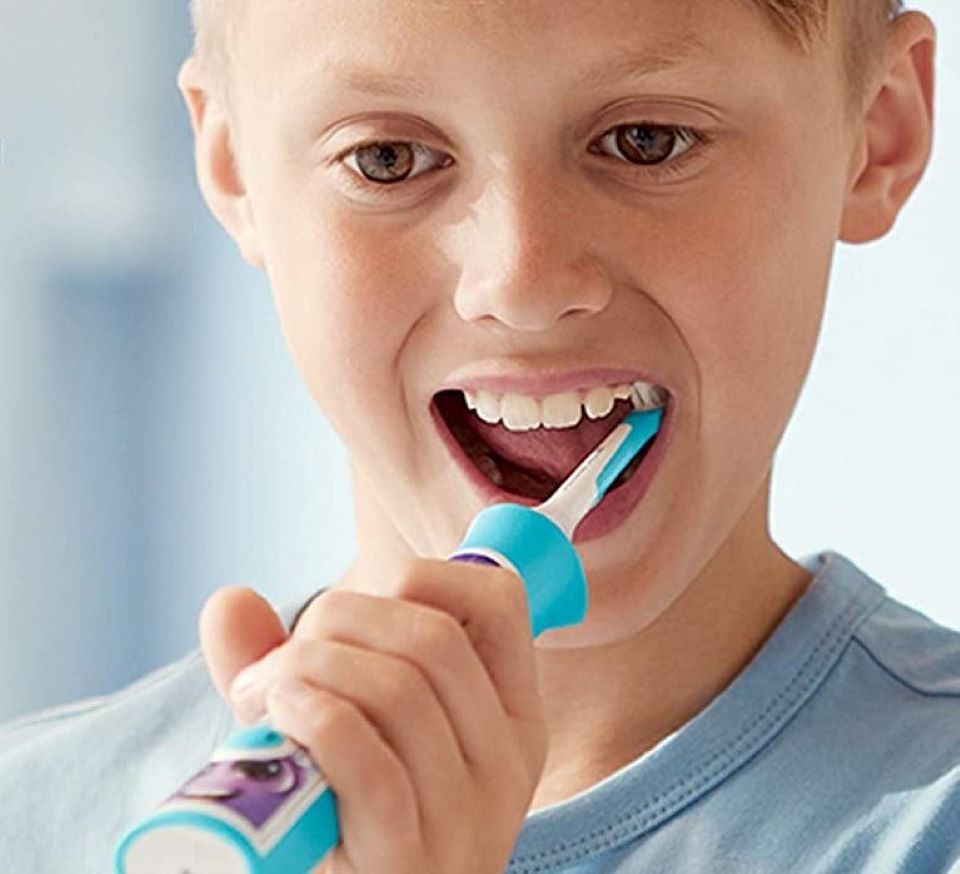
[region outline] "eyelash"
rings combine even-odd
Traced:
[[[646,165],[634,164],[623,158],[617,158],[628,170],[642,176],[652,176],[659,179],[681,175],[688,163],[698,157],[714,143],[714,137],[701,130],[684,126],[666,125],[645,121],[614,126],[594,142],[601,143],[624,128],[646,127],[677,134],[677,143],[688,145],[687,149],[675,157],[668,157],[659,163]],[[420,178],[431,175],[431,171],[421,172],[404,180],[392,183],[376,182],[351,169],[348,173],[348,186],[352,189],[379,199],[386,199],[394,196],[392,189],[406,188]],[[367,148],[376,145],[412,145],[416,154],[423,152],[441,154],[417,141],[389,140],[380,138],[364,141],[337,155],[329,162],[344,165],[346,160]],[[450,162],[443,162],[436,169],[444,169]]]

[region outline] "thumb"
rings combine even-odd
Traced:
[[[272,650],[287,640],[288,635],[280,618],[267,601],[252,589],[233,586],[219,589],[204,603],[198,622],[201,646],[208,669],[217,691],[226,702],[230,703],[229,691],[232,680],[245,667],[259,660]]]

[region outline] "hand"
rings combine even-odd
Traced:
[[[242,722],[253,722],[266,713],[273,727],[306,748],[337,794],[342,843],[326,859],[331,874],[503,874],[546,761],[547,739],[525,591],[516,575],[500,568],[415,558],[374,595],[334,587],[312,601],[289,638],[271,606],[249,589],[227,588],[216,592],[204,606],[199,623],[203,650],[215,685]],[[248,688],[240,692],[237,673],[247,667]]]

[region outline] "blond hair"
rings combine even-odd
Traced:
[[[235,39],[247,0],[189,0],[194,40],[193,55],[199,64],[209,88],[215,97],[227,107],[231,106],[231,91],[234,78],[232,66],[234,54]]]

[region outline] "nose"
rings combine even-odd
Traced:
[[[495,321],[519,331],[540,332],[554,329],[559,321],[567,317],[595,315],[607,308],[612,296],[612,284],[599,259],[589,249],[590,227],[570,192],[564,192],[557,182],[525,174],[509,184],[501,180],[487,189],[475,204],[465,237],[461,238],[463,265],[454,301],[456,311],[464,321]]]

